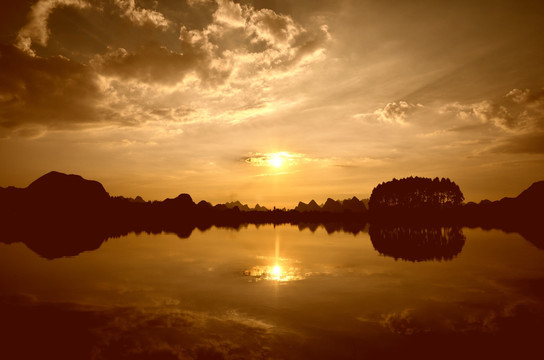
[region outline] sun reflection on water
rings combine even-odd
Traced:
[[[292,259],[280,258],[280,236],[276,233],[274,244],[275,255],[273,258],[260,256],[256,257],[267,264],[271,263],[275,265],[258,265],[244,271],[244,275],[251,277],[250,282],[256,282],[262,280],[270,280],[278,282],[286,282],[303,279],[310,275],[309,273],[303,273],[299,267],[293,266],[293,264],[297,264],[298,262]]]
[[[257,282],[258,281],[265,280],[281,282],[286,282],[290,281],[301,280],[305,278],[309,274],[303,274],[299,268],[294,266],[281,266],[276,264],[274,265],[270,265],[254,266],[251,268],[244,271],[245,276],[251,277],[251,281]]]

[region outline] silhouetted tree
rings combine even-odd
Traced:
[[[450,208],[458,206],[462,204],[464,197],[458,185],[449,179],[445,178],[440,179],[436,178],[409,177],[398,180],[394,179],[391,181],[382,183],[375,187],[372,192],[369,203],[370,210],[399,209],[427,209]]]

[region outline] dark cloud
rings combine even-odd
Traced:
[[[4,1],[0,6],[0,43],[11,43],[15,42],[19,30],[24,26],[27,21],[27,15],[32,4],[30,1]]]
[[[96,105],[102,97],[94,72],[88,67],[60,56],[46,58],[34,57],[10,45],[0,45],[0,100],[0,124],[6,128],[13,128],[18,127],[25,123],[40,124],[55,127],[68,126],[72,124],[97,122],[105,118]]]
[[[74,7],[80,9],[90,8],[91,4],[84,0],[39,0],[30,7],[30,10],[27,16],[28,22],[19,30],[15,44],[20,49],[30,54],[34,55],[33,44],[37,44],[43,47],[47,45],[50,34],[50,30],[48,26],[49,17],[54,10],[59,7]]]
[[[199,73],[205,79],[212,77],[211,71],[209,71],[211,58],[209,53],[203,48],[205,44],[192,43],[186,31],[182,33],[185,53],[179,53],[171,50],[157,43],[150,43],[143,46],[136,52],[130,52],[123,48],[112,50],[105,54],[96,58],[93,62],[99,72],[111,76],[118,77],[124,79],[133,79],[147,83],[175,84],[183,80],[186,74],[192,71]],[[228,74],[227,70],[221,78],[225,78]]]

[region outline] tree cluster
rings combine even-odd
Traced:
[[[462,204],[464,197],[458,185],[449,179],[445,178],[440,179],[438,178],[409,177],[398,180],[394,179],[391,181],[381,183],[373,189],[369,202],[369,206],[370,210],[401,209],[439,209],[456,207]]]

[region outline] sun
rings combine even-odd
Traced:
[[[277,279],[281,278],[282,273],[281,268],[279,265],[275,265],[272,270],[271,273],[273,276],[273,278]]]
[[[268,160],[269,165],[273,166],[271,167],[279,168],[283,165],[285,160],[281,153],[273,153],[275,154],[271,154],[270,158]]]

